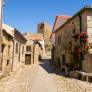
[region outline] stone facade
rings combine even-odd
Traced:
[[[34,50],[34,62],[39,62],[42,58],[43,60],[43,49],[41,45],[38,41],[35,41]]]
[[[24,58],[25,59],[24,47],[26,43],[27,40],[26,39],[17,29],[14,29],[14,30],[13,32],[14,36],[13,40],[14,38],[13,43],[13,70],[16,70],[20,64],[25,62]]]
[[[33,35],[35,36],[33,37],[34,39],[34,61],[40,61],[40,59],[44,59],[45,55],[45,48],[44,44],[45,44],[44,38],[42,34],[37,33]]]
[[[25,38],[26,36],[27,41],[25,47],[24,46],[25,58],[26,58],[26,55],[29,55],[31,57],[29,61],[31,62],[26,62],[26,59],[24,59],[25,60],[25,64],[29,63],[27,64],[33,64],[34,63],[33,60],[33,43],[34,43],[32,38],[33,36],[33,34],[31,33],[24,33]]]
[[[55,31],[62,25],[70,18],[72,17],[68,16],[62,15],[64,16],[56,16],[55,22],[53,28],[52,33],[50,39],[51,37],[52,47],[52,58],[54,62],[54,58],[55,54],[54,56],[55,52],[54,54],[55,48]]]
[[[1,70],[4,74],[5,73],[12,71],[16,71],[14,70],[18,69],[19,65],[23,63],[25,58],[24,50],[24,46],[26,42],[26,38],[16,29],[11,27],[8,25],[3,23],[2,26],[2,56],[0,58],[2,58],[1,66]]]
[[[24,55],[23,48],[26,42],[26,40],[22,34],[16,29],[11,27],[8,25],[3,23],[2,26],[2,58],[1,56],[2,60],[1,67],[2,72],[7,73],[5,72],[15,71],[22,62],[24,62]]]
[[[50,38],[52,30],[51,26],[47,23],[46,23],[42,22],[44,23],[39,23],[38,26],[38,33],[43,34],[44,39],[45,43],[45,48],[46,52],[51,50],[51,39]]]
[[[76,69],[81,70],[87,72],[92,72],[92,68],[91,59],[92,55],[90,54],[92,53],[91,50],[92,49],[90,44],[92,43],[92,34],[91,29],[92,31],[92,24],[91,26],[92,20],[92,8],[88,7],[86,7],[84,8],[68,20],[60,27],[55,31],[55,48],[54,52],[55,54],[55,58],[54,56],[57,65],[62,68],[68,67],[73,69],[71,70]],[[84,38],[82,39],[83,41],[81,42],[81,37],[85,32],[87,36],[88,34],[87,40],[88,41],[84,42]],[[86,51],[84,54],[84,50],[86,47]],[[85,46],[84,44],[85,43],[89,46]]]
[[[25,33],[24,36],[25,36],[27,40],[24,51],[25,51],[25,64],[33,64],[40,61],[40,59],[43,59],[45,54],[44,42],[43,35],[41,34],[35,34],[29,33]],[[28,59],[28,60],[27,61],[27,59]]]
[[[11,32],[13,29],[7,25],[5,24],[3,24],[2,27],[3,31],[2,42],[2,60],[1,67],[2,65],[1,70],[4,72],[8,71],[6,72],[8,72],[12,70],[12,65],[13,61],[12,63],[13,57],[12,59],[13,55],[13,36]],[[7,26],[8,26],[8,27],[7,28]]]

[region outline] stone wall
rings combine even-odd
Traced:
[[[25,54],[23,50],[25,49],[23,48],[26,43],[26,39],[20,32],[15,29],[14,36],[14,38],[13,47],[14,45],[13,50],[13,70],[16,71],[16,68],[17,70],[19,66],[23,63],[24,63],[25,59]]]
[[[72,20],[63,27],[60,29],[58,30],[60,31],[57,31],[55,36],[57,37],[55,37],[56,39],[55,38],[56,42],[55,45],[56,43],[55,48],[55,53],[58,53],[54,56],[57,58],[60,58],[61,64],[62,67],[62,55],[65,55],[66,57],[66,63],[73,62],[71,61],[70,60],[70,56],[69,55],[71,51],[72,52],[73,51],[73,47],[77,44],[78,45],[79,44],[79,40],[75,41],[72,37],[73,35],[79,33],[80,32],[80,28],[79,25],[80,25],[79,21],[79,17],[78,16]],[[71,46],[70,47],[69,42],[71,42]],[[58,40],[58,39],[59,36],[60,38],[60,40]],[[59,45],[58,46],[58,42],[59,41],[60,45],[59,43]],[[75,33],[72,32],[75,30]],[[68,51],[70,50],[70,52]]]
[[[25,47],[25,54],[30,54],[31,56],[31,64],[33,64],[39,62],[39,59],[40,55],[43,60],[43,58],[45,53],[44,48],[44,40],[42,34],[38,34],[37,32],[37,34],[27,33],[23,35],[26,37],[27,41]],[[26,51],[26,46],[31,46],[31,51],[29,52]]]
[[[26,54],[22,53],[22,52],[24,44],[19,43],[17,39],[15,40],[14,41],[14,46],[13,59],[13,70],[16,70],[22,62],[23,64],[25,59],[24,57],[26,57],[24,55]],[[18,52],[16,52],[16,46],[18,43]]]
[[[4,72],[9,71],[7,72],[11,71],[12,67],[12,60],[13,58],[12,57],[13,53],[12,55],[13,51],[13,37],[10,36],[10,35],[3,31],[3,37],[2,42],[3,48],[2,46],[3,51],[3,55],[1,56],[3,56],[2,63],[2,71]],[[9,67],[9,69],[6,68]]]
[[[83,66],[82,64],[83,68],[83,71],[88,73],[92,73],[92,54],[88,54],[87,56],[86,54],[84,61],[83,62]]]
[[[90,33],[89,32],[88,23],[87,24],[87,16],[92,16],[92,14],[91,10],[84,10],[83,12],[73,18],[58,30],[55,34],[55,42],[56,40],[55,47],[55,60],[57,63],[60,58],[60,63],[62,68],[62,61],[63,63],[62,59],[62,55],[65,55],[66,59],[66,63],[70,63],[73,62],[73,58],[74,58],[72,54],[72,51],[73,53],[75,47],[80,46],[80,39],[75,40],[73,37],[72,39],[73,35],[78,34],[80,34],[81,30],[83,32],[87,32],[88,33],[88,44],[92,39],[92,38],[91,38],[89,39],[89,33],[90,34],[91,36],[92,37],[92,36],[91,33]],[[86,71],[87,72],[91,72],[92,68],[90,67],[92,67],[91,60],[91,56],[90,54],[88,55],[87,56],[86,61],[82,61],[82,70]],[[89,21],[92,21],[92,17],[91,20],[88,20]],[[86,56],[86,55],[84,56],[85,58]],[[81,21],[80,19],[81,17]],[[85,66],[86,64],[86,68]]]
[[[31,56],[31,64],[35,63],[33,61],[33,47],[34,41],[29,39],[29,41],[27,38],[27,42],[25,46],[25,54],[30,54]],[[26,51],[27,46],[31,46],[31,51],[29,52]],[[24,58],[24,60],[25,60],[25,59]]]

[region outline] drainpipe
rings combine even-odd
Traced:
[[[83,15],[79,14],[80,26],[80,33],[83,31],[82,26],[82,16]],[[80,66],[81,68],[80,69],[82,70],[82,61],[80,60],[82,56],[80,54],[79,61],[81,63]],[[81,49],[82,51],[82,48]]]

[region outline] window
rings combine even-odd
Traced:
[[[16,43],[16,55],[18,52],[18,43]]]
[[[9,65],[10,61],[8,59],[7,62],[7,67]]]
[[[22,48],[22,54],[24,54],[24,45]]]
[[[6,45],[2,45],[2,53],[3,53],[5,46]]]
[[[8,54],[10,54],[10,46],[8,46]]]
[[[43,29],[44,25],[45,24],[41,24],[40,29]]]
[[[26,52],[30,52],[31,50],[31,46],[26,46]]]
[[[58,45],[60,45],[61,41],[61,36],[58,36]]]

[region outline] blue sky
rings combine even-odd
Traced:
[[[4,15],[3,13],[4,17],[3,19],[5,23],[20,30],[20,32],[31,32],[35,33],[37,30],[37,24],[44,21],[49,23],[52,27],[53,25],[55,20],[55,16],[60,15],[72,15],[76,13],[78,11],[83,7],[86,5],[92,5],[92,0],[5,0]]]

